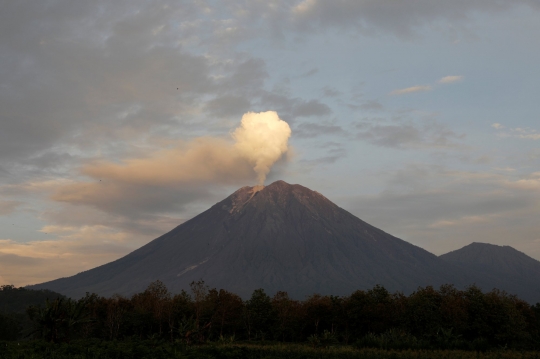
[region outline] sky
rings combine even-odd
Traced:
[[[224,0],[12,1],[0,2],[0,283],[21,286],[73,275],[116,259],[145,244],[210,207],[242,186],[269,183],[279,179],[315,190],[368,223],[438,255],[477,241],[511,246],[539,260],[540,256],[540,0]]]

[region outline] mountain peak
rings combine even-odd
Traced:
[[[460,249],[441,255],[442,258],[448,261],[458,261],[482,263],[494,263],[500,260],[508,261],[511,257],[518,261],[524,260],[527,261],[536,261],[525,254],[508,245],[500,245],[478,242],[474,242]]]
[[[447,262],[460,267],[470,273],[475,273],[480,275],[488,285],[483,286],[489,289],[494,288],[504,289],[511,293],[519,293],[522,298],[534,302],[540,298],[540,262],[532,258],[508,245],[503,246],[485,243],[474,242],[460,249],[441,255],[440,258]]]
[[[224,200],[215,206],[220,206],[231,214],[240,211],[248,205],[261,210],[270,210],[275,211],[276,208],[284,209],[289,206],[294,202],[315,211],[329,206],[336,207],[333,203],[317,192],[303,186],[296,184],[290,184],[282,180],[278,180],[267,186],[246,186],[241,188]]]

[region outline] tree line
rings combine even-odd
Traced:
[[[429,286],[418,290],[407,296],[399,292],[391,293],[380,285],[368,290],[358,290],[348,296],[328,296],[315,294],[302,301],[293,299],[285,292],[278,292],[271,297],[261,289],[255,290],[249,300],[243,300],[237,295],[226,290],[210,288],[202,281],[192,283],[190,290],[173,295],[161,281],[155,281],[143,292],[126,298],[118,295],[108,298],[88,293],[83,299],[75,300],[61,297],[28,307],[26,313],[32,324],[30,332],[21,334],[55,343],[68,342],[75,339],[99,338],[103,340],[118,341],[135,338],[144,339],[153,338],[190,345],[212,341],[232,342],[240,340],[251,341],[308,342],[314,346],[325,346],[337,344],[351,344],[363,347],[395,348],[427,348],[483,350],[493,348],[540,349],[540,304],[531,305],[515,296],[495,289],[484,294],[476,285],[460,290],[450,285],[444,285],[437,289]]]

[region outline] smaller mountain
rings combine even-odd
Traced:
[[[540,262],[509,246],[500,246],[491,244],[475,242],[462,248],[440,256],[442,260],[459,267],[478,278],[482,278],[482,283],[477,283],[483,290],[490,290],[494,288],[504,289],[506,292],[518,294],[520,298],[533,303],[538,301],[540,297]]]

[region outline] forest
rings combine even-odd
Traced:
[[[237,295],[223,289],[210,288],[202,281],[192,283],[190,290],[172,295],[161,281],[150,283],[146,290],[130,297],[116,296],[108,298],[88,293],[84,298],[73,300],[54,293],[4,286],[0,290],[0,339],[6,344],[0,348],[0,358],[29,357],[32,352],[48,353],[61,359],[64,350],[81,357],[150,358],[165,357],[284,357],[284,351],[292,357],[339,357],[364,358],[409,357],[424,358],[419,353],[439,352],[438,358],[458,352],[464,359],[475,353],[506,355],[519,351],[523,357],[540,358],[537,351],[540,347],[540,304],[532,305],[512,295],[496,290],[485,293],[475,286],[460,290],[450,285],[420,288],[408,296],[398,292],[391,293],[381,286],[353,292],[350,296],[339,297],[314,294],[302,301],[290,298],[286,292],[278,292],[271,297],[261,289],[255,290],[248,300],[243,300]],[[45,300],[27,306],[21,315],[21,307],[25,302],[22,298],[31,294],[38,299],[49,295]]]

